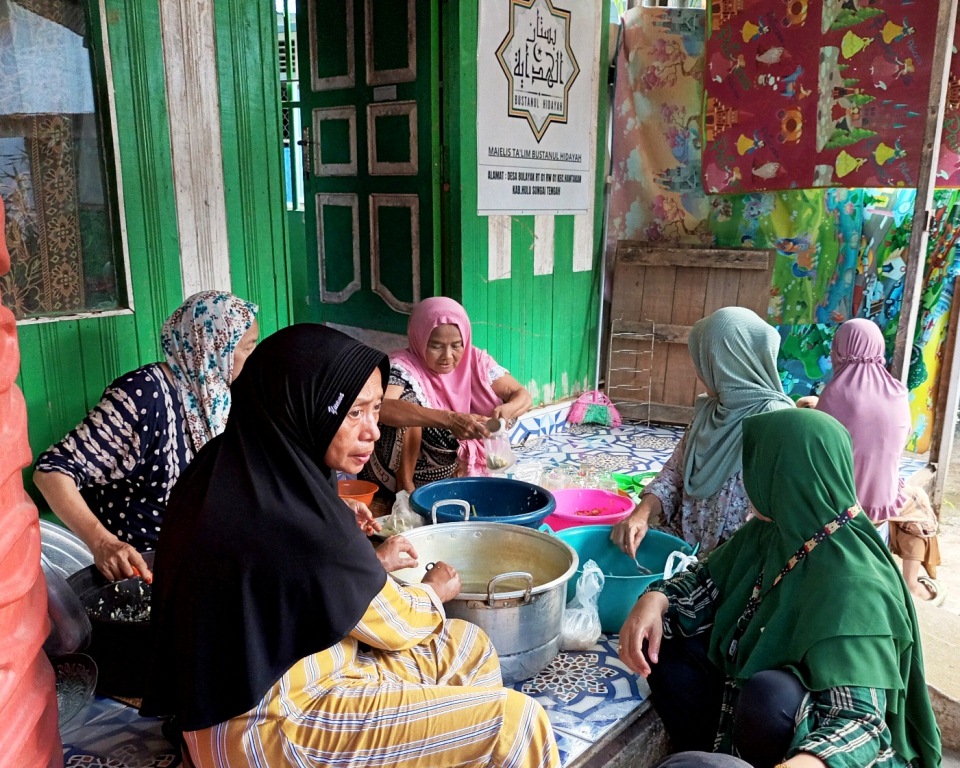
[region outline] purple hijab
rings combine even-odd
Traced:
[[[898,515],[903,502],[899,472],[899,462],[911,429],[911,420],[907,389],[886,371],[884,355],[885,346],[882,334],[877,325],[867,319],[853,319],[841,324],[834,339],[831,355],[834,371],[833,377],[823,390],[816,409],[833,416],[845,426],[852,436],[856,487],[859,502],[869,517],[876,523]]]

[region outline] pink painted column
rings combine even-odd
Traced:
[[[62,768],[63,760],[59,733],[54,672],[42,648],[49,630],[45,581],[40,564],[40,535],[37,509],[23,488],[21,470],[31,462],[25,403],[22,394],[15,383],[20,361],[15,318],[6,307],[0,306],[0,768]],[[10,270],[10,260],[4,236],[4,205],[0,198],[0,276]]]

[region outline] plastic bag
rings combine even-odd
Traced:
[[[584,564],[583,572],[577,581],[575,597],[567,604],[564,613],[561,636],[561,650],[586,650],[595,645],[602,633],[598,610],[598,600],[604,585],[604,575],[595,561],[589,560]]]
[[[513,465],[516,459],[511,447],[509,433],[504,419],[491,419],[487,425],[490,432],[489,437],[484,438],[484,444],[487,468],[492,471],[502,471]]]
[[[671,578],[678,573],[688,570],[690,566],[698,562],[696,551],[690,555],[678,550],[671,553],[666,560],[663,578],[666,580]]]
[[[421,526],[425,524],[425,519],[415,512],[410,505],[410,493],[402,489],[397,494],[390,514],[377,519],[382,525],[379,535],[386,538]]]

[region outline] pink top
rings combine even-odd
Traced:
[[[401,366],[418,381],[430,407],[463,413],[490,416],[495,408],[502,403],[490,384],[488,371],[497,365],[488,353],[471,345],[471,325],[465,310],[458,302],[446,297],[432,297],[422,301],[414,308],[408,323],[408,348],[390,354],[391,364]],[[444,323],[458,326],[463,342],[463,356],[454,371],[444,374],[439,374],[429,369],[425,362],[428,341],[433,330]],[[485,474],[485,460],[482,441],[476,440],[460,441],[459,458],[466,466],[469,474]]]
[[[898,515],[903,502],[899,472],[899,462],[911,429],[911,418],[906,387],[889,374],[885,367],[883,335],[877,325],[867,319],[853,319],[842,324],[835,335],[831,355],[834,371],[833,377],[823,391],[816,408],[833,416],[847,428],[852,437],[856,488],[859,502],[873,522],[879,522]]]

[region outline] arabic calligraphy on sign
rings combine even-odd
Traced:
[[[570,11],[556,8],[550,0],[510,0],[510,26],[497,52],[497,57],[508,82],[508,116],[526,119],[538,143],[552,122],[567,123],[569,90],[579,73],[579,68],[570,43]]]

